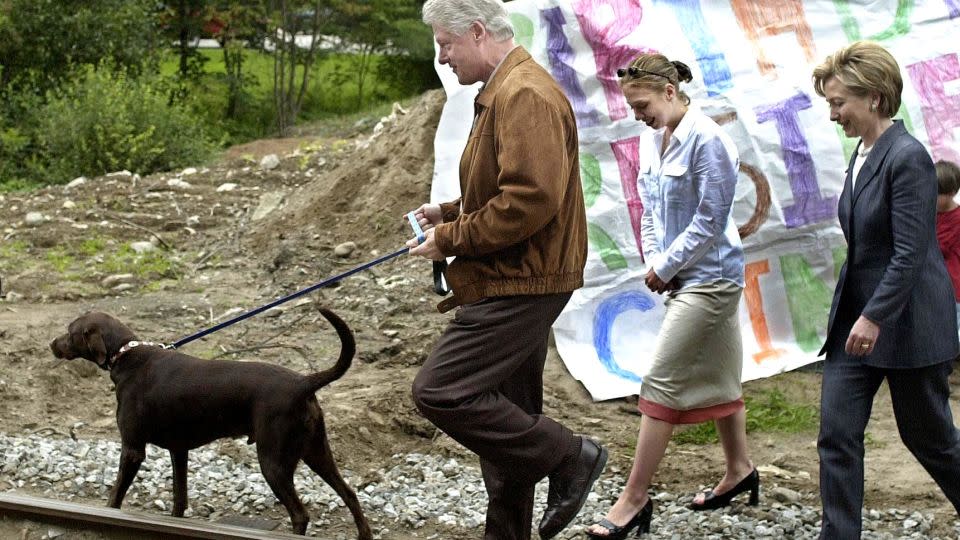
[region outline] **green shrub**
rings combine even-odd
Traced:
[[[119,170],[127,170],[142,174],[172,169],[200,162],[211,154],[213,146],[202,127],[202,123],[181,106],[169,103],[168,94],[158,78],[151,76],[134,77],[102,68],[90,70],[58,92],[47,95],[47,103],[39,110],[37,136],[43,154],[48,183],[62,183],[80,175],[93,176]]]
[[[0,192],[26,190],[38,185],[31,172],[38,167],[38,160],[36,155],[35,128],[34,114],[42,102],[40,96],[34,92],[14,92],[0,91]]]

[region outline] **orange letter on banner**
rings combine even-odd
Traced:
[[[769,272],[769,264],[767,260],[747,264],[745,268],[745,288],[744,293],[752,328],[757,342],[761,350],[753,355],[755,363],[759,364],[768,359],[778,357],[786,352],[782,349],[773,349],[772,344],[762,304],[763,299],[759,286],[758,276]]]
[[[759,40],[761,36],[772,36],[791,31],[795,32],[797,40],[804,51],[807,61],[813,61],[816,51],[810,26],[806,21],[802,2],[798,0],[732,0],[731,5],[741,27],[754,48],[759,68],[763,75],[770,75],[774,70],[774,64],[768,60]]]

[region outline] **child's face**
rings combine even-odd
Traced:
[[[956,192],[951,194],[938,194],[937,201],[937,212],[943,212],[951,210],[957,207],[955,200],[957,194]]]

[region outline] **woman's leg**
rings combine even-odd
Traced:
[[[818,449],[820,460],[820,489],[823,515],[820,540],[857,540],[861,539],[864,472],[864,433],[869,420],[874,396],[883,379],[883,372],[844,358],[840,361],[832,360],[830,353],[824,365],[821,394],[821,416]]]
[[[668,444],[673,432],[674,425],[645,415],[641,420],[638,436],[634,462],[624,490],[607,514],[606,519],[619,526],[623,526],[639,512],[648,500],[648,490],[654,475],[665,453]],[[607,531],[603,527],[595,525],[587,529],[591,532],[604,535]]]
[[[717,420],[715,422],[725,459],[725,475],[713,489],[714,493],[718,495],[726,492],[733,488],[753,471],[754,467],[749,455],[746,432],[746,411],[742,407],[739,411]],[[695,502],[701,505],[706,495],[702,493],[695,496]]]
[[[906,446],[939,485],[956,510],[960,513],[960,433],[955,427],[949,402],[950,388],[948,380],[953,364],[952,360],[936,365],[913,369],[888,370],[887,375],[895,417],[901,437]]]

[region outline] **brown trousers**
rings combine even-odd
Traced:
[[[478,455],[488,496],[485,540],[530,540],[535,484],[549,474],[566,457],[579,450],[579,438],[564,426],[542,414],[543,388],[542,378],[550,329],[569,299],[570,294],[494,297],[460,307],[416,377],[413,386],[414,401],[424,417],[464,446]]]

